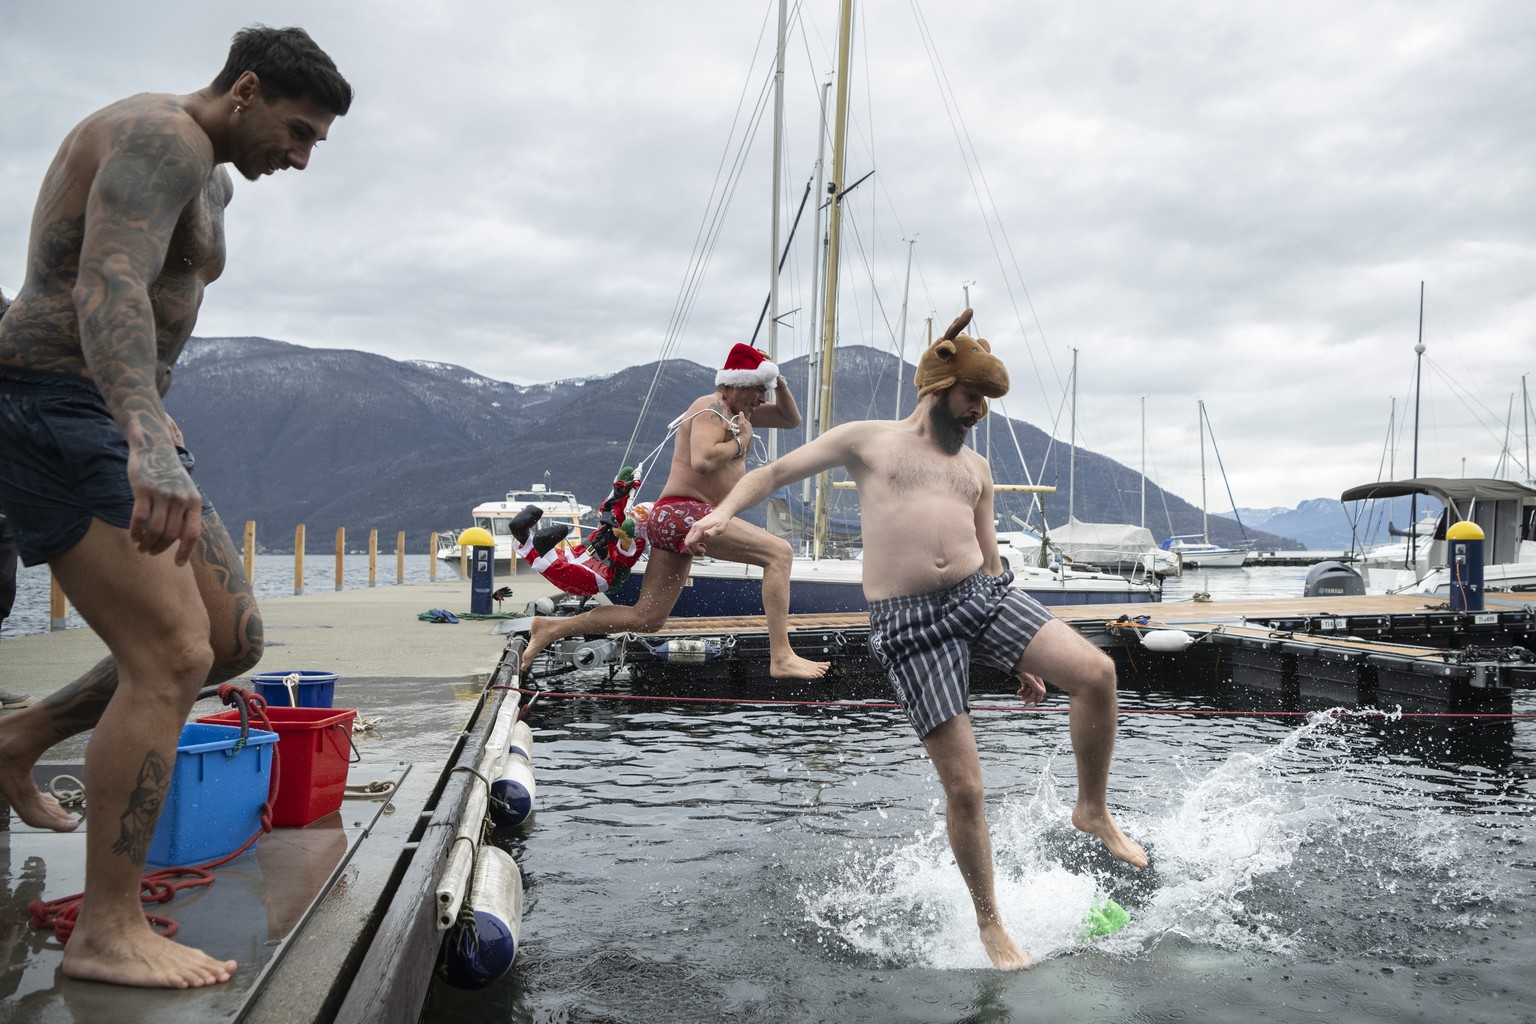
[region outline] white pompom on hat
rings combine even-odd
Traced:
[[[715,378],[717,387],[724,386],[754,387],[773,388],[780,373],[778,366],[770,360],[764,352],[744,343],[737,343],[731,348],[724,365]]]

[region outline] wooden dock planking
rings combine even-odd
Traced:
[[[669,618],[655,636],[686,636],[767,632],[765,615],[750,616]],[[859,628],[867,628],[869,624],[868,613],[819,613],[789,616],[788,624],[791,635],[796,631]]]
[[[1367,595],[1363,596],[1300,597],[1261,599],[1220,600],[1205,602],[1145,602],[1137,604],[1073,606],[1053,609],[1058,616],[1073,625],[1096,624],[1114,620],[1123,615],[1132,619],[1145,615],[1155,622],[1195,624],[1207,623],[1214,624],[1275,617],[1406,614],[1445,609],[1444,601],[1428,600],[1422,595]]]

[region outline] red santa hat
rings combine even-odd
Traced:
[[[773,388],[780,372],[776,364],[771,361],[765,353],[744,343],[737,343],[731,349],[723,367],[716,375],[716,386],[730,386]]]

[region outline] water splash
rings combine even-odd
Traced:
[[[1372,731],[1399,727],[1400,715],[1373,711],[1343,714],[1319,712],[1269,744],[1232,752],[1215,766],[1204,756],[1196,769],[1178,758],[1132,796],[1113,794],[1124,828],[1148,847],[1153,865],[1141,873],[1112,860],[1099,844],[1070,826],[1072,784],[1058,784],[1054,765],[1071,754],[1063,747],[1050,756],[1033,793],[989,806],[999,906],[1013,936],[1037,962],[1089,948],[1131,956],[1173,935],[1197,945],[1277,955],[1325,957],[1339,950],[1366,950],[1411,961],[1435,954],[1425,931],[1450,933],[1479,926],[1488,900],[1500,892],[1498,869],[1466,854],[1465,821],[1425,797],[1425,782],[1402,764],[1377,756]],[[975,916],[940,822],[883,851],[852,848],[831,879],[801,891],[805,920],[822,942],[883,963],[951,969],[988,966],[976,935]],[[1083,928],[1087,913],[1109,896],[1130,910],[1131,924],[1115,936],[1089,941]],[[1354,894],[1351,906],[1319,915],[1314,893],[1341,885]]]

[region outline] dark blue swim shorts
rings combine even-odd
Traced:
[[[93,381],[81,377],[0,366],[0,504],[11,521],[23,563],[31,567],[68,551],[84,536],[93,517],[127,530],[135,501],[127,477],[128,445]],[[204,495],[203,516],[215,514],[213,506]],[[182,461],[190,470],[192,456],[184,454]]]

